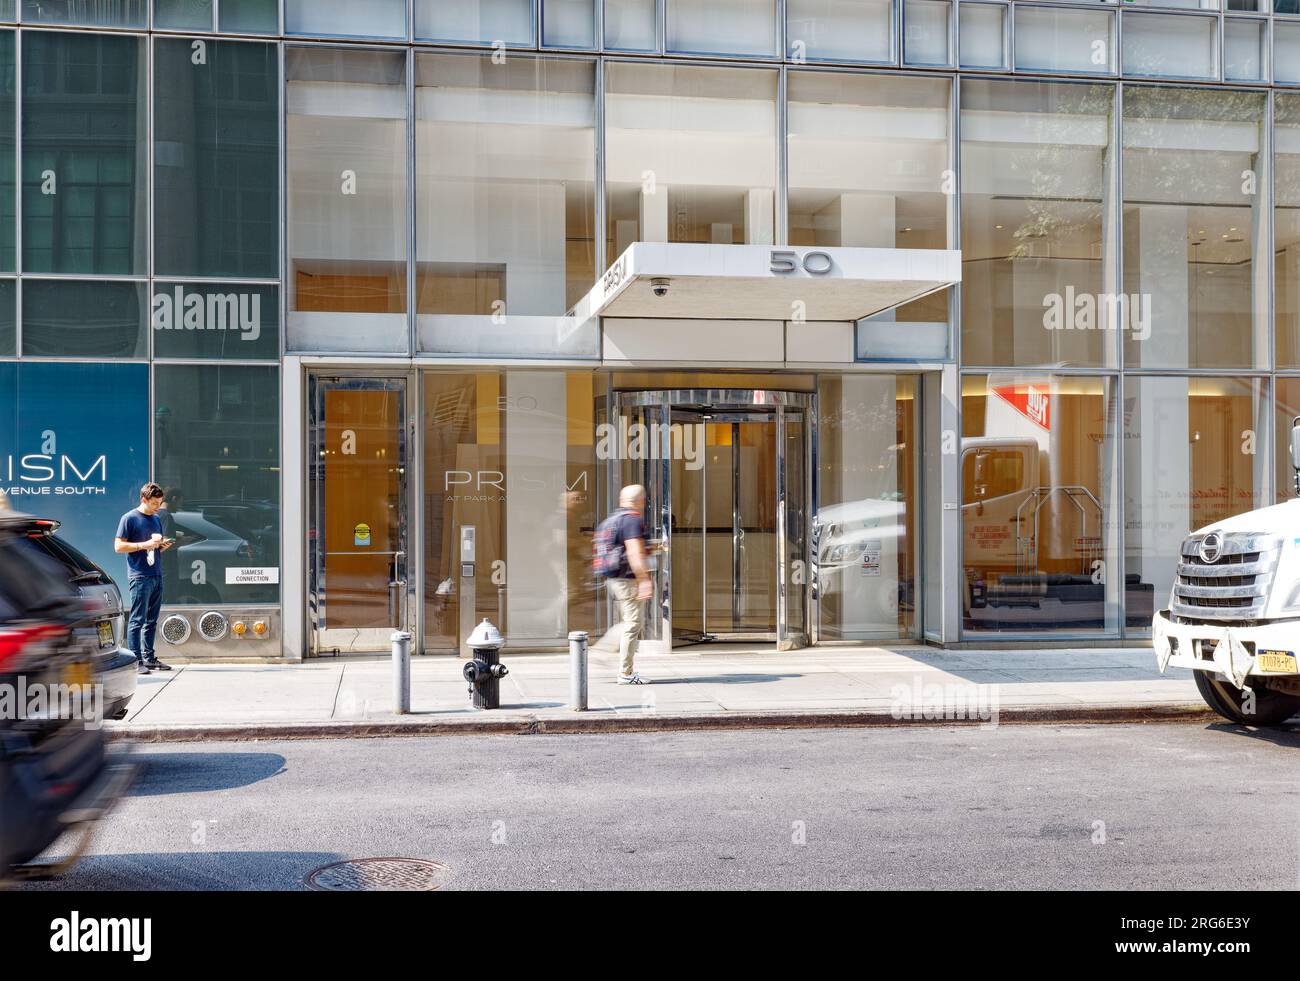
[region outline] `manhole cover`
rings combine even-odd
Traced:
[[[450,868],[435,861],[388,857],[350,860],[331,864],[317,869],[306,876],[306,884],[313,889],[323,891],[430,891],[439,889],[450,876]]]

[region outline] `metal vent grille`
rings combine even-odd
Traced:
[[[171,614],[164,619],[160,627],[163,639],[170,645],[177,646],[184,643],[190,638],[192,629],[189,620],[184,616],[177,614]]]
[[[203,614],[198,621],[197,628],[201,636],[208,641],[216,642],[225,638],[229,631],[229,621],[222,613],[215,611],[210,611]]]

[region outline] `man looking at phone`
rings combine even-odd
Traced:
[[[121,517],[114,542],[114,552],[126,555],[128,564],[128,581],[131,603],[127,633],[127,645],[137,657],[138,674],[147,675],[153,670],[170,671],[171,667],[157,660],[154,645],[163,589],[161,554],[174,544],[174,539],[164,538],[163,523],[157,514],[164,500],[164,491],[157,483],[149,482],[141,488],[139,505]]]

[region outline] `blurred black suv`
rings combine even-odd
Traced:
[[[94,682],[95,633],[87,629],[89,611],[85,600],[74,591],[62,566],[32,548],[28,534],[33,518],[13,512],[0,512],[0,879],[6,878],[44,851],[65,831],[88,828],[109,809],[130,781],[131,767],[107,751],[102,727],[88,713],[85,696],[74,704],[67,692],[85,693]]]

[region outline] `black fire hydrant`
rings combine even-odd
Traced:
[[[473,658],[464,665],[463,674],[468,683],[473,707],[480,709],[494,709],[500,706],[499,679],[508,674],[508,669],[499,662],[499,653],[505,642],[500,631],[485,617],[466,640],[473,653]]]

